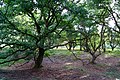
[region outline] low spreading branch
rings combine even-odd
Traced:
[[[28,49],[26,47],[25,49],[21,50],[23,49],[17,50],[15,51],[10,54],[7,55],[3,57],[4,56],[0,56],[0,59],[5,59],[17,53],[18,52],[22,52]]]
[[[20,59],[24,59],[30,55],[28,53],[27,55],[19,58],[15,58],[10,60],[5,60],[7,61],[0,62],[0,64],[3,64],[8,63],[14,61],[19,61]]]

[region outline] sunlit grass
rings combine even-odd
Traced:
[[[120,57],[120,49],[116,49],[112,51],[111,49],[107,49],[107,51],[105,53],[111,56]]]
[[[51,49],[53,50],[49,50],[44,53],[48,55],[48,56],[55,55],[71,55],[72,53],[72,52],[66,49]],[[81,52],[80,51],[76,49],[77,50],[72,51],[76,54],[80,54]]]

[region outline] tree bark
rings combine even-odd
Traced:
[[[112,47],[112,52],[114,49],[114,47]]]
[[[34,68],[41,68],[42,67],[42,63],[44,55],[45,50],[43,48],[39,48],[38,56],[36,60],[35,58],[35,63]]]
[[[88,39],[86,37],[85,42],[85,46],[84,50],[85,52],[89,52],[89,50]]]
[[[105,40],[102,45],[103,52],[106,52]]]
[[[92,64],[96,64],[96,62],[95,62],[97,58],[97,55],[96,57],[94,53],[92,56],[92,59],[90,63]]]
[[[71,50],[73,46],[72,47],[72,42],[70,41],[69,40],[68,49],[68,50],[72,51]]]

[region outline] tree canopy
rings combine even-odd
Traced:
[[[0,60],[1,58],[0,64],[11,62],[11,64],[22,59],[30,59],[28,60],[34,59],[35,63],[35,68],[38,68],[42,66],[41,64],[46,50],[52,49],[59,46],[64,46],[69,44],[69,48],[70,47],[72,46],[70,42],[73,42],[80,46],[83,49],[91,54],[93,58],[91,62],[94,63],[94,62],[99,55],[101,55],[101,51],[99,54],[96,54],[96,51],[104,49],[105,52],[105,45],[109,45],[113,48],[112,49],[118,46],[120,46],[120,35],[119,14],[119,0],[88,0],[84,1],[80,0],[4,0],[0,2],[0,50],[1,48],[0,55]],[[67,41],[66,43],[64,42]]]

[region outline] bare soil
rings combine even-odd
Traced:
[[[76,60],[74,56],[72,55],[67,56],[63,55],[55,55],[57,56],[53,56],[49,57],[54,61],[52,63],[48,58],[44,58],[43,63],[44,68],[43,66],[41,69],[32,69],[33,65],[34,65],[33,61],[29,62],[22,66],[19,66],[22,64],[17,64],[12,66],[5,69],[1,69],[0,72],[0,80],[118,80],[116,79],[120,80],[120,59],[119,57],[107,56],[103,55],[101,56],[96,60],[97,64],[88,64],[88,62],[86,59],[85,62],[86,62],[84,66],[80,60]],[[83,54],[83,55],[77,56],[85,59],[89,57],[91,57],[87,54],[88,55]]]

